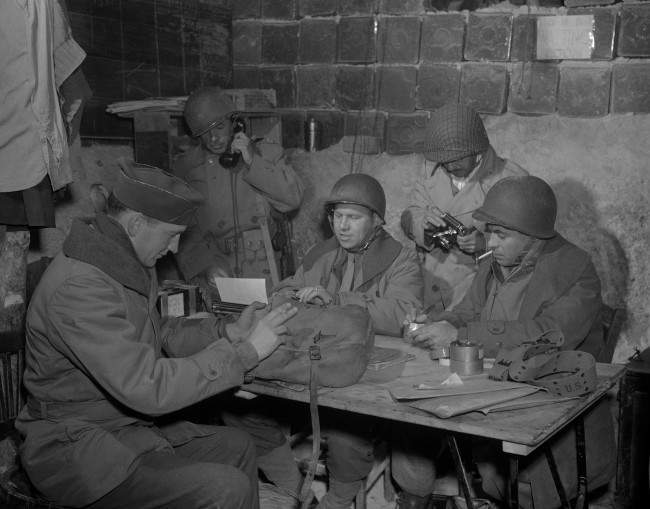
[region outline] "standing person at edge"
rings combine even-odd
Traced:
[[[472,216],[486,226],[487,246],[493,253],[491,258],[482,261],[471,287],[461,303],[452,311],[430,315],[427,324],[413,332],[413,343],[428,348],[437,348],[458,339],[482,343],[486,357],[495,357],[499,347],[514,348],[527,341],[532,342],[546,332],[559,332],[564,339],[561,349],[585,351],[597,357],[603,344],[600,310],[602,304],[600,281],[589,255],[557,233],[555,227],[557,208],[556,198],[550,186],[537,176],[522,176],[503,179],[490,189],[482,206]],[[435,450],[431,439],[414,433],[395,437],[392,462],[394,478],[405,491],[401,508],[424,508],[432,491],[436,471],[433,459],[422,452]],[[608,401],[604,400],[585,415],[585,430],[588,485],[594,489],[610,481],[615,466],[615,449],[613,423]],[[520,507],[554,509],[561,504],[544,454],[538,451],[522,461],[519,479]],[[505,500],[506,460],[493,442],[478,441],[473,451],[481,475],[483,491],[496,499]],[[575,433],[572,429],[561,434],[550,443],[569,500],[576,495],[576,458]]]
[[[215,289],[212,280],[214,276],[245,277],[267,277],[267,287],[271,289],[269,268],[259,223],[260,213],[270,219],[271,209],[281,212],[289,212],[299,207],[303,193],[302,184],[292,168],[283,161],[283,149],[279,145],[262,142],[255,143],[242,131],[234,133],[232,117],[236,112],[233,101],[225,91],[216,87],[206,87],[195,90],[189,97],[184,108],[184,116],[193,136],[199,138],[200,144],[178,157],[174,164],[174,173],[203,195],[204,201],[198,212],[198,222],[182,234],[176,259],[185,279],[200,285],[209,300]],[[255,405],[257,410],[243,419],[235,419],[242,406],[247,410],[249,406],[233,397],[219,412],[224,423],[246,430],[254,439],[257,449],[259,467],[273,484],[293,495],[302,478],[285,435],[275,420],[268,421],[259,401]],[[233,167],[225,167],[229,162],[219,156],[225,153],[241,157]],[[273,221],[269,221],[269,227],[273,228]]]
[[[368,310],[376,332],[399,336],[406,313],[421,306],[422,276],[416,254],[396,241],[383,227],[386,205],[385,194],[379,182],[369,175],[357,173],[344,176],[335,183],[324,205],[335,236],[311,248],[295,275],[284,280],[277,288],[277,292],[294,295],[303,302],[359,305]],[[377,431],[377,420],[335,412],[323,412],[323,434],[328,444],[327,462],[329,474],[329,490],[319,505],[319,509],[348,509],[374,464],[374,439]]]
[[[205,200],[199,211],[198,224],[190,228],[182,237],[176,259],[184,278],[198,283],[207,291],[214,275],[242,277],[266,277],[269,283],[270,273],[258,218],[263,215],[270,219],[271,209],[283,214],[299,208],[303,194],[303,186],[295,172],[283,159],[283,149],[278,145],[262,141],[255,143],[242,131],[233,133],[233,116],[236,112],[233,101],[221,88],[205,87],[195,90],[189,97],[184,108],[184,116],[193,136],[200,139],[200,144],[181,155],[174,162],[172,171],[204,196]],[[231,152],[236,156],[229,161],[219,156]],[[275,222],[268,220],[272,237]]]
[[[423,172],[415,184],[413,205],[404,210],[401,219],[402,228],[407,236],[415,241],[417,248],[424,256],[424,305],[437,310],[451,309],[461,301],[471,283],[476,271],[475,257],[484,251],[485,241],[481,232],[476,228],[471,213],[482,205],[487,191],[498,181],[508,176],[527,175],[526,171],[516,164],[498,156],[490,144],[483,122],[476,110],[453,102],[434,112],[426,125],[427,148],[424,153],[425,161]],[[440,215],[445,211],[473,230],[467,235],[458,237],[458,243],[448,251],[436,246],[425,236],[424,229],[428,226],[446,226]]]
[[[283,323],[297,312],[293,307],[278,308],[257,321],[251,305],[234,324],[212,318],[191,320],[177,317],[162,322],[156,308],[157,284],[154,267],[158,258],[177,249],[179,237],[193,217],[202,197],[183,181],[159,169],[143,165],[129,165],[120,172],[115,189],[108,199],[108,212],[86,221],[76,220],[61,250],[44,274],[30,302],[26,325],[26,362],[24,384],[29,400],[16,420],[16,427],[25,438],[20,453],[23,466],[38,491],[57,504],[74,507],[129,509],[192,507],[246,509],[258,507],[257,472],[254,443],[246,433],[233,428],[192,424],[168,414],[243,383],[244,374],[275,350],[285,329]]]

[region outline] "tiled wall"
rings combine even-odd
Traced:
[[[556,114],[569,117],[598,117],[613,113],[650,113],[650,2],[617,4],[603,7],[539,8],[535,10],[504,3],[474,12],[442,12],[432,10],[430,0],[240,0],[233,3],[233,85],[238,88],[276,88],[279,107],[291,109],[283,117],[283,144],[287,147],[303,146],[303,123],[307,115],[313,115],[324,124],[323,147],[336,143],[345,135],[367,134],[384,143],[384,150],[395,155],[417,151],[422,142],[416,128],[431,111],[448,102],[460,100],[487,114],[501,114],[507,111],[523,115]],[[538,16],[570,16],[578,14],[594,14],[594,48],[590,60],[536,61],[536,20]],[[567,0],[573,6],[599,0]]]
[[[232,77],[230,0],[66,0],[74,37],[88,54],[82,68],[93,90],[94,96],[84,114],[81,133],[88,136],[101,137],[132,137],[132,123],[104,112],[106,104],[117,101],[141,99],[146,97],[185,95],[201,85],[211,84],[230,87]]]

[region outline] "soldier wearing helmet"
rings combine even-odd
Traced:
[[[414,332],[412,338],[415,344],[427,348],[436,348],[456,340],[467,340],[483,344],[485,357],[494,357],[500,347],[513,348],[525,342],[532,342],[546,331],[558,331],[564,338],[563,349],[586,351],[597,357],[603,344],[601,322],[598,317],[602,303],[600,281],[589,254],[562,237],[555,229],[557,206],[555,194],[546,182],[535,176],[516,176],[500,180],[488,191],[484,203],[472,214],[484,227],[489,255],[481,261],[475,279],[463,300],[454,310],[420,317],[421,322],[428,318],[429,323]],[[609,410],[606,406],[597,408],[586,418],[589,465],[589,486],[597,486],[607,482],[612,474],[613,456],[613,430]],[[432,492],[435,469],[432,460],[415,452],[412,447],[398,445],[393,450],[409,450],[411,455],[400,455],[399,461],[393,461],[393,475],[401,486],[414,486],[421,490],[413,494],[423,497]],[[521,492],[528,501],[521,507],[559,507],[559,499],[543,456],[533,457],[522,475],[530,479],[530,486]],[[565,474],[564,479],[569,498],[575,497],[575,447],[570,444],[570,437],[564,436],[552,447],[561,472],[574,470],[574,474]],[[503,481],[493,463],[498,454],[493,450],[479,465],[484,482],[484,489],[490,496],[499,497],[497,486],[503,486]],[[432,449],[419,447],[423,451]]]
[[[366,174],[357,173],[344,176],[335,183],[325,203],[325,208],[334,236],[310,249],[295,275],[282,282],[279,286],[284,292],[289,287],[300,300],[307,302],[358,304],[368,309],[373,320],[376,331],[392,335],[399,335],[405,314],[411,305],[420,303],[422,280],[415,254],[405,248],[395,240],[383,229],[386,201],[382,186],[377,180]]]
[[[402,228],[409,238],[413,239],[424,257],[425,305],[437,309],[451,309],[460,302],[470,285],[476,270],[475,257],[483,252],[485,246],[483,234],[476,227],[471,215],[482,203],[489,188],[502,178],[515,175],[526,175],[526,171],[514,163],[498,156],[491,146],[483,123],[478,113],[474,109],[454,103],[443,107],[433,113],[426,126],[427,145],[424,152],[425,164],[415,187],[413,204],[402,213]],[[425,228],[446,226],[441,216],[443,212],[447,212],[464,224],[470,231],[467,235],[457,236],[457,242],[449,249],[438,247],[425,235]]]
[[[198,213],[198,224],[184,235],[176,258],[183,277],[188,280],[195,278],[205,288],[212,275],[227,275],[239,277],[271,277],[260,227],[260,217],[267,217],[273,235],[274,222],[270,220],[273,212],[285,213],[299,208],[304,189],[294,170],[285,162],[282,148],[278,145],[262,141],[255,143],[246,134],[243,120],[237,118],[235,105],[227,92],[217,87],[204,87],[193,92],[185,103],[184,116],[192,135],[199,140],[199,145],[184,153],[175,160],[173,167],[174,173],[184,179],[204,196],[205,201]]]
[[[310,249],[294,276],[279,284],[277,292],[293,295],[302,301],[315,303],[356,304],[368,310],[377,333],[400,335],[402,323],[409,309],[419,307],[422,291],[422,276],[416,254],[398,243],[383,228],[386,205],[385,193],[379,182],[368,174],[348,174],[337,181],[325,203],[325,209],[335,236]],[[344,420],[326,419],[323,428],[328,444],[329,491],[318,505],[320,509],[348,509],[373,464],[373,440],[369,433],[373,426],[368,420],[346,416]]]

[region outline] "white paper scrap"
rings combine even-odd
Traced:
[[[215,277],[214,281],[222,301],[241,304],[248,305],[255,301],[264,303],[268,303],[266,287],[266,280],[262,278],[229,278]]]
[[[536,56],[538,60],[571,59],[590,59],[595,46],[594,23],[594,14],[585,15],[555,16],[541,16],[537,18],[537,43]]]
[[[452,373],[449,377],[442,382],[441,383],[442,386],[452,387],[457,386],[462,386],[463,382],[459,375],[456,373]]]

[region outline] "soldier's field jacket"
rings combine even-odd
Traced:
[[[494,356],[499,343],[505,346],[514,346],[524,341],[536,338],[543,332],[553,329],[561,331],[564,337],[563,348],[586,351],[597,356],[602,346],[602,325],[599,319],[602,304],[600,280],[588,254],[559,235],[546,241],[537,259],[520,308],[518,320],[509,321],[495,320],[481,320],[481,314],[489,294],[490,282],[495,276],[491,262],[487,259],[481,263],[473,283],[463,300],[453,311],[439,314],[435,319],[445,319],[461,329],[458,335],[482,342],[488,356]]]
[[[350,291],[339,291],[347,257],[345,250],[340,247],[337,239],[333,237],[313,247],[307,254],[294,276],[288,278],[281,282],[277,289],[298,288],[315,285],[322,285],[341,304],[356,304],[368,309],[376,332],[389,335],[400,336],[403,319],[411,307],[416,308],[421,307],[422,289],[422,276],[416,254],[403,246],[382,229],[370,246],[361,256],[362,278],[356,282]]]
[[[173,171],[204,196],[205,200],[198,212],[198,223],[187,230],[181,238],[177,260],[185,278],[190,279],[214,263],[215,250],[229,258],[232,248],[228,241],[236,233],[241,265],[253,259],[256,246],[264,254],[262,240],[255,238],[251,241],[255,246],[246,246],[247,241],[240,236],[249,231],[259,231],[260,216],[267,217],[272,230],[271,209],[283,213],[298,209],[303,196],[303,186],[292,167],[285,161],[282,146],[270,143],[255,143],[253,159],[249,167],[241,160],[235,168],[227,169],[219,165],[218,156],[210,153],[200,146],[192,148],[175,160]],[[267,266],[266,257],[262,256],[263,263],[253,263],[243,271],[242,277],[262,277],[263,271]]]

